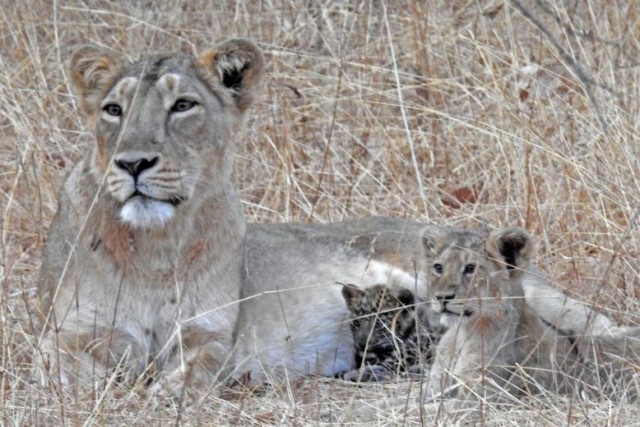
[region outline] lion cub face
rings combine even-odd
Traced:
[[[499,320],[504,315],[506,310],[516,310],[515,306],[522,298],[522,291],[518,282],[513,280],[522,274],[528,263],[533,249],[531,237],[525,230],[515,227],[505,229],[488,234],[476,231],[444,229],[429,225],[423,232],[423,243],[427,260],[427,274],[429,286],[429,295],[433,310],[441,314],[441,324],[446,327],[469,321],[477,322],[483,319]]]
[[[233,40],[218,46],[196,59],[185,56],[153,56],[128,65],[115,55],[90,47],[81,48],[73,56],[71,62],[72,83],[96,135],[96,144],[92,158],[92,172],[97,182],[104,182],[105,191],[119,206],[120,219],[134,228],[163,227],[183,209],[217,193],[225,191],[232,165],[234,150],[229,141],[232,130],[251,101],[252,93],[262,74],[263,60],[256,46],[247,41]]]

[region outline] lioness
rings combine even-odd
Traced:
[[[357,253],[336,238],[321,236],[304,238],[290,231],[266,233],[258,226],[245,246],[245,220],[230,177],[235,149],[231,137],[252,100],[264,70],[263,55],[252,42],[232,39],[205,52],[197,58],[177,55],[151,56],[129,65],[114,54],[89,47],[79,49],[71,59],[71,80],[97,142],[68,176],[61,191],[59,209],[50,229],[40,279],[43,318],[49,331],[42,344],[43,363],[56,382],[91,384],[116,372],[121,379],[137,379],[149,371],[162,371],[171,390],[176,392],[185,378],[199,388],[213,385],[227,367],[260,370],[261,366],[289,369],[292,373],[317,372],[325,374],[350,369],[353,360],[348,327],[339,324],[347,314],[336,281],[345,280],[363,285],[389,281],[395,274],[413,288],[415,278]],[[274,338],[254,334],[256,324],[267,327]],[[279,309],[283,300],[287,301],[285,311]]]
[[[353,369],[353,342],[346,321],[347,313],[338,282],[367,286],[392,282],[425,295],[425,280],[414,271],[413,261],[421,258],[418,222],[379,218],[324,225],[291,224],[247,227],[231,177],[235,147],[232,138],[254,98],[265,68],[262,53],[252,42],[230,39],[195,58],[181,55],[155,55],[130,64],[112,52],[84,46],[73,54],[70,69],[71,81],[96,142],[68,175],[61,190],[59,208],[50,229],[40,277],[43,317],[47,332],[41,345],[43,374],[57,383],[93,384],[116,373],[118,378],[133,380],[151,372],[162,372],[162,383],[175,393],[186,381],[198,388],[212,386],[233,368],[238,375],[250,370],[253,377],[276,372],[292,376],[311,372],[326,375]],[[531,291],[526,298],[547,321],[564,329],[609,328],[613,322],[600,314],[590,326],[591,311],[547,286],[534,269],[527,273]]]
[[[634,383],[633,366],[639,359],[640,344],[638,331],[632,329],[614,339],[606,336],[565,336],[547,324],[525,304],[521,279],[528,266],[533,250],[532,239],[526,231],[516,226],[488,233],[428,226],[423,233],[427,264],[428,290],[434,311],[440,314],[442,325],[448,328],[437,346],[436,357],[427,384],[433,395],[457,388],[453,394],[461,401],[476,401],[496,392],[518,394],[528,393],[543,388],[559,392],[582,391],[596,385],[602,390],[604,384],[618,388],[611,382],[623,379],[626,386]],[[621,389],[616,391],[629,396],[636,393],[618,384]]]
[[[245,229],[241,206],[230,179],[235,149],[229,140],[254,96],[265,66],[261,52],[253,43],[233,39],[203,53],[198,59],[178,55],[154,56],[128,65],[117,56],[88,46],[77,50],[71,60],[71,80],[97,142],[68,176],[61,191],[59,209],[50,229],[41,272],[42,310],[51,331],[43,344],[45,364],[56,368],[52,375],[64,384],[78,378],[91,383],[116,367],[132,379],[142,375],[152,362],[157,368],[179,372],[185,365],[193,371],[193,378],[208,381],[223,368],[233,345],[233,333],[238,316]]]

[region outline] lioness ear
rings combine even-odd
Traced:
[[[260,49],[253,43],[247,40],[239,39],[233,39],[222,43],[211,49],[204,52],[198,60],[197,65],[204,70],[208,78],[214,78],[224,87],[231,91],[236,105],[240,112],[244,112],[252,103],[254,99],[254,94],[264,74],[264,60]]]
[[[427,253],[430,253],[434,251],[438,243],[443,239],[446,234],[446,230],[441,227],[433,225],[427,225],[422,231],[422,243],[424,248]]]
[[[364,296],[365,296],[366,292],[355,285],[351,284],[344,284],[342,290],[342,294],[347,304],[347,308],[352,312],[356,310],[360,305]]]
[[[101,101],[105,94],[112,86],[117,78],[122,66],[121,60],[117,57],[111,54],[92,46],[84,46],[75,51],[71,58],[70,65],[71,84],[74,91],[79,95],[81,106],[87,115],[93,115],[99,110]]]
[[[487,255],[498,263],[500,267],[509,270],[511,277],[517,277],[522,274],[528,265],[533,253],[533,241],[528,232],[521,228],[517,227],[510,227],[504,229],[492,232],[487,239],[486,247]]]

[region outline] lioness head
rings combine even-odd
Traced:
[[[423,244],[427,261],[427,273],[430,298],[433,309],[440,314],[442,326],[448,327],[460,321],[482,318],[497,319],[513,306],[514,298],[522,298],[522,291],[518,289],[519,283],[517,279],[527,267],[533,251],[533,244],[530,235],[523,229],[514,227],[492,232],[488,234],[476,231],[444,229],[434,226],[429,226],[423,230]]]
[[[253,43],[243,40],[229,40],[207,51],[198,58],[175,55],[160,55],[129,63],[113,53],[86,46],[75,52],[71,61],[71,83],[96,135],[96,144],[92,157],[92,172],[98,183],[105,182],[105,191],[118,204],[121,220],[134,228],[162,227],[171,220],[179,210],[229,190],[228,182],[233,160],[234,148],[230,141],[230,133],[240,123],[243,113],[251,103],[263,72],[264,64],[261,52]]]

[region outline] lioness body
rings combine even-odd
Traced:
[[[343,282],[356,283],[363,286],[392,282],[402,287],[426,293],[424,282],[396,267],[373,259],[343,242],[344,234],[339,237],[330,232],[318,234],[294,233],[284,229],[249,226],[246,242],[247,259],[243,269],[245,275],[242,293],[243,299],[236,341],[236,357],[237,373],[252,371],[252,378],[262,378],[266,375],[282,375],[319,374],[328,376],[351,369],[353,365],[353,343],[348,323],[348,315],[341,292]],[[359,236],[356,231],[351,236]]]
[[[418,222],[378,218],[322,226],[293,224],[246,227],[231,178],[234,150],[233,134],[252,101],[263,71],[263,59],[255,44],[234,39],[217,46],[197,58],[175,55],[149,57],[133,64],[124,64],[117,56],[90,48],[79,49],[72,58],[71,77],[96,141],[82,161],[71,171],[61,190],[59,210],[51,226],[41,273],[42,312],[48,331],[42,345],[44,362],[54,381],[92,383],[111,373],[116,364],[128,378],[137,378],[149,368],[164,372],[174,392],[186,378],[194,385],[206,387],[214,384],[226,367],[235,368],[237,373],[298,375],[306,372],[330,375],[353,367],[353,341],[345,321],[348,314],[337,282],[366,286],[389,281],[426,295],[425,283],[415,266],[421,259]],[[533,289],[529,302],[535,306],[539,294],[545,297],[539,313],[556,326],[572,330],[588,328],[590,311],[544,284]],[[603,316],[594,316],[605,328],[613,324]],[[530,283],[545,282],[533,272]]]
[[[185,367],[196,372],[195,379],[211,380],[197,371],[217,373],[226,363],[232,347],[234,329],[238,316],[245,227],[241,207],[229,178],[235,150],[227,142],[250,97],[225,86],[225,77],[241,74],[236,65],[250,64],[241,75],[246,88],[260,80],[262,56],[254,46],[244,42],[232,42],[202,56],[196,65],[191,58],[178,56],[152,57],[126,68],[115,59],[89,47],[77,52],[72,60],[72,76],[83,106],[98,137],[92,151],[70,172],[61,192],[59,210],[51,228],[41,275],[42,312],[52,329],[44,344],[46,364],[62,368],[53,375],[65,383],[78,376],[89,384],[118,364],[135,379],[152,363],[179,376]]]
[[[222,363],[231,348],[233,328],[238,314],[239,289],[229,285],[240,280],[240,271],[244,225],[238,218],[241,213],[237,206],[217,204],[201,208],[200,220],[169,230],[130,230],[115,218],[116,208],[101,198],[91,210],[89,194],[96,194],[97,186],[82,172],[82,164],[71,172],[68,182],[78,185],[74,188],[64,187],[63,196],[69,204],[63,203],[59,215],[74,224],[81,224],[86,221],[85,232],[79,233],[77,227],[61,227],[59,221],[54,221],[53,230],[61,239],[48,246],[44,267],[48,272],[42,279],[45,299],[55,299],[51,315],[53,324],[64,326],[59,330],[56,344],[69,353],[69,357],[79,354],[68,346],[77,346],[88,352],[104,366],[126,362],[136,375],[141,374],[153,358],[162,366],[166,366],[166,361],[175,356],[179,339],[186,349],[206,346]],[[210,245],[218,239],[228,239],[237,243],[227,245],[225,253],[214,255]],[[209,267],[214,256],[222,262],[214,270]],[[225,227],[216,227],[206,218],[213,218]],[[210,292],[210,283],[217,283],[216,292]],[[182,325],[179,334],[175,324]]]

